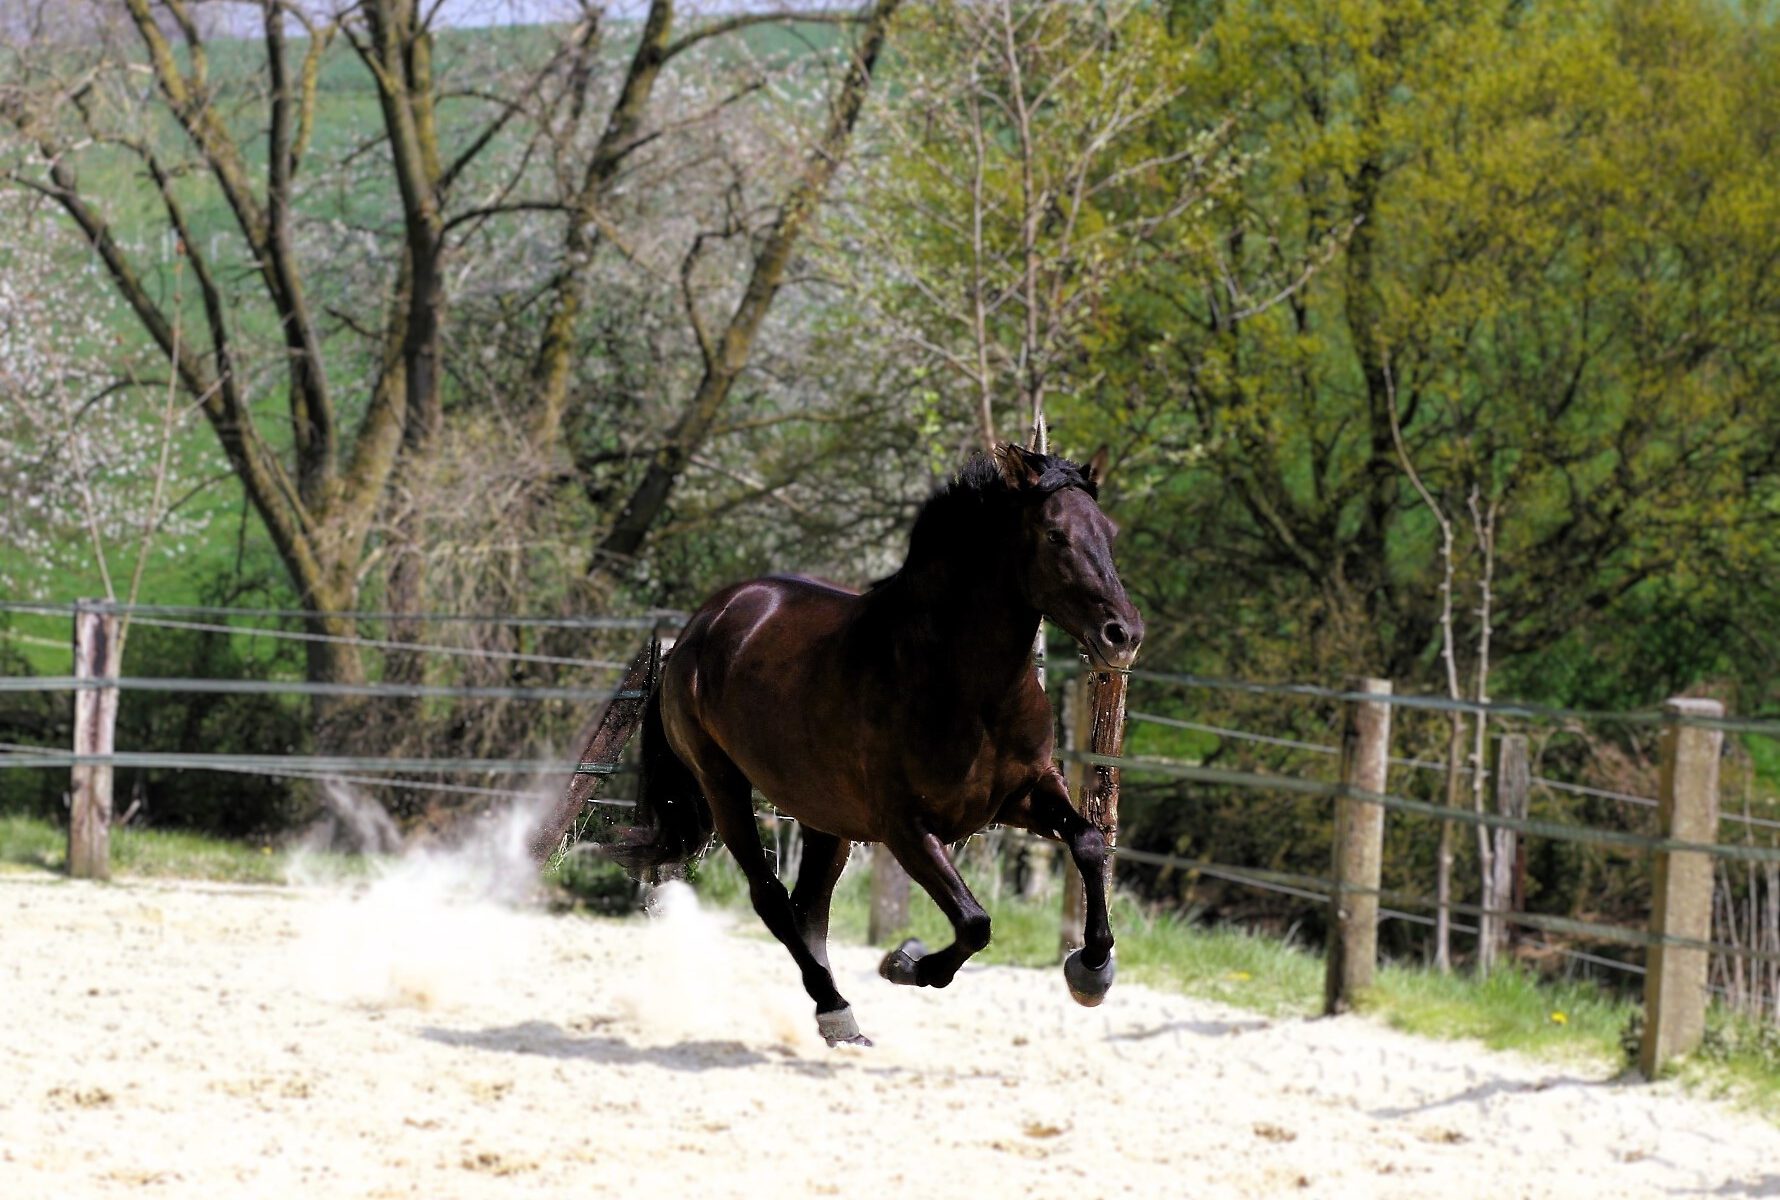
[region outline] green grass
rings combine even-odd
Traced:
[[[1505,969],[1480,979],[1468,973],[1443,974],[1414,966],[1390,965],[1381,970],[1377,986],[1363,1007],[1397,1029],[1424,1036],[1477,1039],[1493,1049],[1512,1050],[1535,1056],[1610,1067],[1623,1063],[1622,1036],[1638,1005],[1587,982],[1544,979],[1524,969]]]
[[[116,829],[110,837],[114,877],[159,878],[281,885],[289,880],[292,856],[269,845],[255,845],[180,831]],[[46,821],[20,816],[0,816],[0,872],[30,870],[62,871],[66,864],[66,830]],[[361,863],[329,855],[322,869],[333,874],[354,874],[363,870]]]

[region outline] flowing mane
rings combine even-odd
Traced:
[[[911,530],[908,553],[899,571],[871,585],[874,591],[892,584],[912,566],[948,559],[961,552],[979,554],[986,538],[1011,527],[1021,505],[1075,486],[1098,499],[1097,483],[1080,464],[1059,456],[1009,450],[1022,456],[1024,467],[1035,481],[1020,487],[1011,483],[996,456],[979,450],[952,479],[936,490],[922,506]]]

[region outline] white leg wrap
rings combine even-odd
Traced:
[[[829,1044],[853,1039],[860,1036],[860,1031],[849,1006],[835,1011],[816,1014],[819,1032]]]

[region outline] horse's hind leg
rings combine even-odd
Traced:
[[[802,937],[810,951],[824,966],[828,966],[827,941],[830,907],[833,891],[848,860],[851,844],[848,840],[804,825],[802,862],[790,898]]]
[[[750,784],[740,770],[714,749],[693,766],[710,805],[717,830],[748,881],[753,908],[770,931],[790,951],[801,972],[806,991],[816,1003],[818,1029],[830,1045],[841,1043],[871,1045],[859,1032],[848,1005],[836,988],[825,958],[814,953],[805,940],[790,896],[768,863],[755,822]]]
[[[909,939],[886,956],[880,967],[880,975],[894,983],[942,988],[950,984],[961,964],[991,941],[991,919],[966,886],[939,838],[925,831],[913,830],[888,838],[886,844],[911,878],[925,889],[954,927],[954,942],[940,951],[928,953],[917,939]]]

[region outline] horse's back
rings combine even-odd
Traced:
[[[767,576],[734,585],[713,596],[688,622],[670,658],[682,664],[680,673],[693,672],[701,699],[716,702],[733,681],[757,678],[762,671],[803,674],[811,655],[834,645],[855,614],[859,593],[833,583],[800,576]]]

